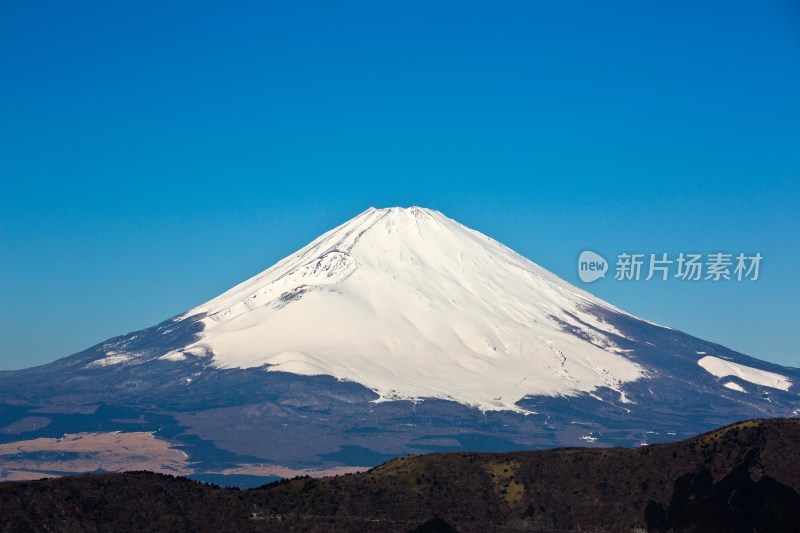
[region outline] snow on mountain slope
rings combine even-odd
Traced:
[[[383,400],[430,397],[454,400],[486,410],[517,409],[514,403],[527,395],[571,395],[605,386],[621,392],[621,384],[643,377],[645,370],[630,360],[601,332],[620,333],[590,310],[597,307],[617,313],[621,311],[575,287],[495,241],[432,210],[414,207],[368,210],[326,234],[269,269],[184,315],[204,314],[202,339],[163,358],[175,360],[210,354],[216,366],[224,368],[258,367],[306,375],[328,375],[360,383],[376,391]]]
[[[698,361],[698,365],[714,376],[720,378],[734,376],[754,384],[787,391],[789,390],[792,384],[788,377],[776,373],[754,368],[716,357],[708,355]],[[733,390],[741,390],[741,386],[737,389]],[[733,388],[727,384],[728,388]]]

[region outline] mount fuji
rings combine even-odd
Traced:
[[[644,377],[645,369],[623,354],[610,335],[620,333],[592,309],[596,306],[612,313],[619,311],[569,284],[498,243],[432,210],[412,208],[369,210],[323,236],[275,266],[188,313],[184,316],[202,316],[203,332],[195,343],[164,355],[168,361],[207,356],[218,368],[258,368],[304,375],[329,375],[364,385],[379,394],[378,401],[431,398],[451,400],[485,410],[522,410],[514,404],[526,396],[588,393],[603,385],[617,391],[625,402],[620,384]]]
[[[799,370],[768,363],[631,315],[570,284],[499,243],[430,209],[412,208],[368,209],[275,265],[208,302],[153,327],[121,336],[50,364],[21,371],[0,372],[0,443],[92,431],[148,431],[184,451],[192,470],[199,472],[250,473],[273,471],[263,465],[316,469],[347,465],[371,465],[399,455],[438,450],[503,450],[583,444],[629,446],[683,438],[729,422],[756,417],[797,416]]]

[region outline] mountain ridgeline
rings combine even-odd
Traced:
[[[685,441],[627,449],[597,449],[577,448],[501,453],[438,453],[398,458],[364,473],[317,479],[305,478],[286,480],[249,490],[226,489],[181,478],[143,472],[81,476],[30,482],[0,484],[1,531],[354,531],[375,532],[442,531],[480,532],[493,531],[595,531],[599,532],[670,531],[737,532],[768,531],[776,533],[800,531],[800,419],[775,419],[741,422]]]

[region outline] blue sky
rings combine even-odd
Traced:
[[[767,360],[800,367],[797,339],[800,250],[800,8],[795,1],[763,2],[227,2],[2,2],[0,11],[0,369],[21,368],[54,360],[119,334],[147,327],[196,305],[261,270],[369,206],[420,205],[433,208],[504,243],[577,285],[577,254],[588,247],[609,257],[620,252],[762,252],[761,279],[753,283],[599,282],[583,287],[628,311]]]

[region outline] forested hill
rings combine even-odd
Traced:
[[[409,456],[386,463],[365,473],[320,479],[303,478],[279,482],[246,491],[222,488],[184,479],[144,472],[79,476],[37,481],[0,484],[0,531],[435,531],[679,531],[800,531],[800,419],[774,419],[742,422],[686,441],[631,449],[577,448],[505,453],[449,453]]]

